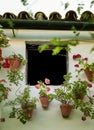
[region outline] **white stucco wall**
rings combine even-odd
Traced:
[[[3,117],[6,117],[6,122],[4,123],[0,123],[0,130],[27,130],[25,129],[32,130],[30,129],[35,130],[63,130],[61,129],[68,130],[88,130],[92,130],[94,129],[93,127],[94,121],[89,119],[88,118],[85,122],[81,121],[81,113],[78,111],[74,111],[68,119],[63,119],[61,116],[59,106],[59,102],[58,102],[54,100],[53,101],[50,105],[49,109],[47,110],[43,110],[41,107],[40,103],[38,103],[37,108],[34,112],[32,120],[28,122],[24,125],[20,123],[17,119],[9,119],[8,117],[8,113],[10,110],[10,108],[4,108],[1,114],[2,114]],[[6,56],[12,53],[12,52],[21,53],[25,58],[25,41],[30,40],[28,41],[35,40],[49,40],[54,37],[60,37],[64,39],[70,38],[73,36],[72,32],[68,31],[45,31],[35,30],[29,31],[31,30],[15,30],[16,37],[14,38],[11,30],[6,30],[6,32],[10,37],[11,38],[10,42],[11,46],[3,50],[4,53],[2,53]],[[89,57],[90,62],[93,62],[94,58],[94,52],[92,53],[90,53],[90,51],[94,44],[94,40],[90,40],[90,38],[91,38],[89,34],[91,32],[81,32],[81,37],[80,35],[81,40],[80,44],[75,47],[71,47],[71,53],[69,53],[69,72],[70,70],[73,74],[75,73],[74,69],[74,65],[75,61],[72,60],[72,55],[75,54],[79,53],[86,57]],[[13,86],[13,92],[9,94],[11,95],[9,97],[10,99],[14,98],[15,91],[18,89],[17,87]],[[33,86],[32,85],[32,89],[31,93],[34,95],[37,95],[37,93]],[[22,83],[21,87],[19,86],[22,90],[25,86],[25,78],[24,81]],[[21,69],[25,74],[25,67]],[[86,79],[85,75],[81,75],[83,79]],[[52,86],[52,90],[53,89],[58,86]],[[94,91],[94,87],[93,85],[92,92]],[[0,75],[0,79],[2,76],[2,75]],[[84,42],[83,40],[84,38]],[[3,74],[3,72],[1,73]]]

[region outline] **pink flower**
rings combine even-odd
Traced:
[[[45,82],[46,84],[50,84],[50,80],[47,78],[45,78]]]
[[[78,68],[79,66],[79,64],[76,64],[73,66]]]
[[[37,85],[36,83],[35,88],[39,89],[40,87],[38,83]]]
[[[47,86],[46,89],[49,93],[50,89],[49,86],[48,88]]]
[[[1,82],[7,83],[6,82],[6,81],[7,80],[3,79],[1,80],[0,81]]]
[[[92,84],[89,83],[87,86],[90,88],[92,87]]]

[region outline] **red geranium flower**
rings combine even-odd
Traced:
[[[75,60],[82,57],[81,56],[80,54],[75,54],[77,55],[73,55],[73,59]]]
[[[73,66],[78,67],[79,67],[79,64],[76,64]]]
[[[82,60],[88,61],[88,58],[87,57]]]
[[[87,86],[90,88],[92,87],[92,84],[89,83]]]

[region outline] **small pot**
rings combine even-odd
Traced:
[[[60,105],[60,106],[62,117],[67,118],[69,117],[72,111],[72,105],[68,104],[64,104]]]
[[[40,97],[40,101],[43,108],[48,108],[49,104],[48,97],[46,96],[40,96],[39,99]]]
[[[84,71],[88,80],[92,82],[93,78],[94,72],[90,71],[89,68],[86,68]]]
[[[9,61],[10,65],[10,69],[13,70],[19,69],[19,68],[21,65],[21,61],[17,58],[10,58]]]

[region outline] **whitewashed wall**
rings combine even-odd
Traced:
[[[37,108],[34,113],[33,116],[32,120],[24,125],[20,123],[17,119],[9,119],[8,117],[8,113],[10,110],[10,108],[4,107],[2,112],[1,113],[3,117],[6,117],[6,122],[4,123],[0,123],[0,130],[27,130],[25,129],[32,130],[30,129],[35,130],[63,130],[61,129],[68,130],[89,130],[93,130],[93,120],[87,119],[85,122],[81,121],[81,113],[78,111],[74,111],[71,115],[69,119],[63,119],[61,116],[59,106],[59,102],[58,102],[55,99],[50,105],[50,106],[48,110],[43,110],[41,107],[40,103],[38,103]],[[11,39],[10,42],[11,46],[3,50],[4,52],[4,56],[6,56],[12,53],[12,52],[21,53],[25,58],[25,41],[40,40],[50,40],[50,39],[55,37],[65,39],[71,38],[73,35],[73,33],[69,31],[49,31],[31,30],[33,31],[27,30],[15,30],[16,37],[13,37],[12,32],[11,30],[6,30],[6,32]],[[91,38],[89,34],[91,32],[81,32],[81,36],[80,37],[82,41],[81,40],[80,44],[75,47],[71,47],[71,53],[69,53],[69,72],[70,70],[73,74],[74,75],[75,73],[74,66],[75,60],[74,62],[71,55],[79,53],[86,57],[89,57],[90,62],[93,62],[94,60],[94,52],[92,53],[90,53],[90,51],[94,44],[94,40],[91,40]],[[9,98],[11,99],[15,97],[15,92],[18,88],[14,86],[12,86],[13,91],[14,92],[10,93]],[[32,86],[31,94],[36,95],[37,95],[37,93],[34,87]],[[25,86],[25,78],[21,86],[19,86],[22,90]],[[25,75],[25,67],[21,69],[24,73]],[[86,78],[84,74],[80,76],[85,79]],[[53,89],[58,86],[52,86],[52,90]],[[3,72],[2,73],[3,75],[0,75],[0,78],[4,75]],[[93,85],[92,92],[94,91],[94,87]],[[84,42],[83,40],[84,38]]]

